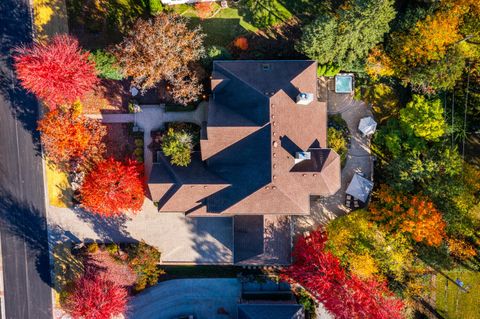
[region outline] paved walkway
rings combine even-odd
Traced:
[[[367,177],[371,177],[373,173],[373,163],[370,148],[370,140],[362,135],[358,129],[358,125],[361,118],[372,115],[370,106],[364,102],[353,99],[353,94],[338,94],[331,91],[327,91],[328,97],[327,106],[329,115],[340,114],[346,122],[350,132],[351,140],[351,144],[348,151],[346,162],[341,175],[342,181],[340,190],[334,195],[326,198],[316,196],[311,198],[311,216],[297,217],[297,231],[301,232],[315,227],[321,224],[325,224],[329,221],[339,216],[346,214],[349,210],[344,206],[345,196],[345,191],[355,172],[363,172]]]
[[[201,126],[202,122],[206,121],[208,102],[205,101],[200,103],[196,110],[191,112],[165,112],[164,106],[158,105],[141,105],[142,112],[131,114],[88,114],[87,116],[94,119],[98,119],[105,123],[135,123],[136,125],[144,130],[144,160],[146,176],[149,176],[153,163],[153,155],[148,147],[152,143],[151,132],[163,128],[166,122],[185,122],[194,123]]]
[[[236,318],[237,308],[237,303],[241,296],[241,282],[237,279],[182,279],[162,282],[133,297],[129,305],[129,310],[127,314],[127,318],[143,319],[166,319],[179,318],[183,316],[194,315],[194,319],[225,319]]]

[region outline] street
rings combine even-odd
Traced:
[[[31,42],[31,20],[28,0],[1,0],[0,5],[0,151],[0,233],[3,267],[5,309],[5,319],[37,319],[52,318],[52,295],[50,285],[50,274],[47,230],[45,218],[46,211],[44,194],[43,173],[38,137],[35,128],[38,117],[38,104],[32,95],[27,95],[15,79],[11,63],[11,50],[18,45]]]

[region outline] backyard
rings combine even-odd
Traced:
[[[476,319],[480,318],[480,314],[478,306],[478,302],[480,299],[480,273],[466,270],[453,270],[445,272],[446,276],[438,275],[436,277],[436,290],[432,291],[436,297],[436,303],[437,311],[446,318],[453,319]],[[454,281],[459,279],[464,283],[465,289],[460,288]]]

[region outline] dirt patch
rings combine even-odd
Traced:
[[[97,250],[95,253],[89,253],[87,260],[87,265],[105,273],[110,280],[118,285],[126,287],[132,286],[136,283],[137,276],[125,261],[127,256],[124,254],[118,254],[118,260],[111,256],[108,251]]]
[[[106,127],[107,133],[103,141],[106,145],[106,153],[107,157],[112,157],[118,160],[123,160],[127,158],[134,158],[133,153],[136,147],[135,143],[135,139],[130,133],[130,125],[126,123],[111,123],[107,124],[102,124]]]

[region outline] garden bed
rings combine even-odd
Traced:
[[[108,124],[103,124],[107,130],[107,134],[104,141],[106,145],[106,157],[112,157],[118,160],[123,160],[127,158],[135,159],[136,157],[134,153],[137,148],[137,144],[140,144],[139,140],[141,140],[141,143],[142,152],[141,157],[143,162],[143,132],[140,139],[140,133],[137,137],[131,133],[131,125],[124,123],[110,123]]]
[[[339,154],[341,161],[342,168],[346,161],[348,150],[350,146],[350,137],[348,127],[345,121],[340,115],[329,116],[328,123],[328,146],[334,150]]]
[[[100,83],[96,87],[94,91],[90,92],[82,99],[83,111],[86,114],[113,113],[128,113],[128,103],[131,96],[129,90],[130,82],[126,80],[121,81],[101,79]]]

